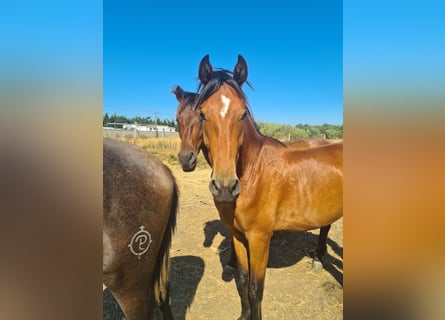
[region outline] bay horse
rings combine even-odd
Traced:
[[[139,147],[120,141],[104,138],[103,143],[103,282],[118,302],[127,320],[166,319],[173,319],[170,303],[169,288],[170,248],[173,233],[175,228],[178,205],[178,189],[173,174],[160,160]]]
[[[213,169],[209,188],[222,221],[231,233],[236,256],[238,273],[237,286],[241,301],[241,319],[261,319],[261,306],[271,238],[274,231],[284,230],[293,231],[305,231],[330,225],[343,215],[343,143],[338,143],[300,150],[290,148],[278,140],[261,135],[254,123],[248,106],[247,99],[240,86],[247,80],[247,63],[240,54],[231,77],[228,73],[214,71],[207,54],[200,62],[198,74],[200,82],[200,90],[194,106],[199,108],[203,134],[203,142],[208,151],[208,157]]]
[[[197,156],[201,150],[209,166],[208,152],[202,140],[202,128],[200,118],[200,113],[198,109],[194,108],[195,100],[199,94],[193,92],[185,91],[179,86],[176,86],[172,92],[179,103],[176,112],[176,120],[178,124],[178,130],[181,141],[180,150],[178,153],[178,160],[184,172],[191,172],[196,168],[197,162]],[[322,138],[302,138],[294,140],[282,142],[288,146],[297,149],[303,149],[325,145],[330,143],[329,140]]]
[[[200,118],[200,112],[198,108],[194,108],[198,94],[193,92],[184,91],[180,86],[176,86],[172,91],[179,103],[176,112],[176,120],[178,124],[178,129],[181,142],[178,154],[178,159],[184,172],[188,172],[192,171],[196,168],[197,162],[197,156],[201,150],[207,162],[211,166],[206,146],[203,144],[202,131],[202,126]],[[320,227],[320,232],[316,254],[314,255],[313,264],[314,269],[322,269],[322,258],[327,250],[326,241],[331,225]],[[330,143],[327,139],[319,138],[302,138],[300,139],[283,142],[287,147],[299,150],[326,145]],[[232,244],[231,256],[227,266],[232,269],[236,268],[236,258]]]
[[[198,95],[197,93],[185,91],[179,86],[175,86],[172,92],[179,103],[176,112],[176,118],[180,140],[181,140],[180,149],[178,153],[178,160],[184,172],[190,172],[196,169],[197,161],[197,157],[201,149],[206,160],[209,164],[208,153],[202,142],[202,130],[199,111],[193,108],[195,100]]]

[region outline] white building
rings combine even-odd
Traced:
[[[124,124],[123,127],[124,130],[134,130],[142,132],[176,132],[175,128],[173,127],[166,126],[162,125],[148,124]]]

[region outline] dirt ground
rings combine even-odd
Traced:
[[[178,214],[177,226],[172,245],[171,256],[171,302],[175,319],[238,319],[241,309],[240,301],[232,274],[223,273],[223,267],[229,259],[231,247],[228,233],[220,221],[208,187],[209,178],[211,172],[209,168],[198,168],[194,172],[184,173],[178,165],[169,165],[177,180],[180,190],[180,210]],[[319,229],[309,232],[276,232],[272,238],[270,256],[267,269],[262,309],[263,319],[343,319],[343,219],[332,225],[328,238],[328,252],[324,260],[324,269],[319,271],[312,269],[312,260],[311,256],[317,245]],[[105,289],[103,307],[105,319],[120,319],[124,318],[111,294]]]

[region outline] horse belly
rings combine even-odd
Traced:
[[[304,231],[319,228],[331,224],[342,217],[343,208],[342,193],[338,192],[325,197],[300,197],[296,199],[294,198],[287,201],[281,201],[277,208],[275,228],[277,230],[287,230]]]

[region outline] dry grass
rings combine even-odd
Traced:
[[[125,142],[137,145],[141,147],[149,152],[154,155],[158,157],[165,163],[170,166],[179,167],[178,156],[177,156],[181,146],[181,141],[179,137],[165,138],[156,138],[136,137],[129,135],[122,138]],[[206,161],[204,157],[200,151],[198,157],[198,161],[197,168],[205,168],[208,166]],[[121,138],[117,138],[115,139],[121,140]]]

